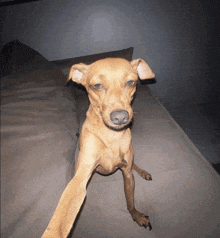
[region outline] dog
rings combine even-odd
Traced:
[[[105,58],[88,65],[82,63],[73,65],[70,70],[68,79],[82,85],[87,89],[90,105],[86,115],[86,119],[82,127],[79,140],[80,149],[77,162],[75,176],[69,183],[65,189],[50,222],[43,235],[42,238],[62,238],[67,237],[86,196],[86,186],[93,173],[97,172],[104,175],[111,174],[118,169],[122,171],[124,182],[124,187],[127,204],[127,208],[133,219],[137,224],[146,228],[152,229],[149,217],[137,211],[134,204],[134,188],[135,184],[132,169],[133,169],[142,177],[147,180],[152,180],[151,175],[138,167],[133,162],[133,150],[131,142],[131,137],[130,126],[133,116],[131,104],[136,88],[138,77],[142,80],[155,78],[155,75],[146,62],[142,59],[138,59],[130,61],[120,58]]]

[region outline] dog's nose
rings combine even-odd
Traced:
[[[110,116],[111,121],[116,125],[120,125],[125,124],[128,122],[129,116],[128,112],[125,110],[121,111],[116,111],[111,113]]]

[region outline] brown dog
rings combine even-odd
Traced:
[[[132,60],[131,62],[120,58],[107,58],[95,62],[90,65],[80,64],[73,65],[70,70],[68,81],[71,79],[75,82],[84,85],[88,93],[90,104],[80,135],[80,150],[77,163],[75,176],[69,183],[63,193],[52,218],[42,238],[46,238],[67,237],[70,231],[86,195],[86,186],[93,172],[98,172],[102,174],[110,174],[114,172],[118,169],[121,169],[123,174],[125,192],[127,203],[127,208],[133,219],[141,226],[152,228],[148,217],[136,210],[134,204],[134,178],[132,172],[132,168],[140,174],[144,179],[151,180],[151,175],[136,166],[133,162],[133,150],[131,142],[131,135],[129,125],[132,119],[133,115],[131,104],[136,88],[138,77],[141,79],[150,79],[156,77],[145,61],[141,59]]]

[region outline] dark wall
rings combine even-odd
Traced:
[[[220,61],[219,46],[219,10],[218,1],[192,0],[114,0],[110,1],[96,0],[74,0],[45,0],[36,2],[0,8],[0,13],[2,17],[0,47],[9,40],[18,39],[38,51],[49,60],[55,60],[125,48],[132,46],[135,47],[134,58],[143,57],[149,64],[157,76],[157,83],[149,87],[165,102],[176,103],[199,103],[216,100],[219,90]]]

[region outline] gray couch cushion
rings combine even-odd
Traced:
[[[11,237],[18,238],[40,237],[44,231],[55,209],[61,195],[65,187],[73,175],[74,171],[74,156],[76,144],[76,133],[78,130],[78,125],[76,115],[75,101],[70,88],[65,87],[65,78],[61,72],[51,63],[42,58],[37,65],[28,63],[20,66],[9,75],[2,78],[1,83],[1,175],[2,179],[1,184],[1,238]],[[22,66],[25,70],[19,71]]]
[[[3,49],[1,50],[0,59],[0,78],[7,75],[16,73],[21,72],[19,73],[24,72],[24,68],[27,71],[32,71],[35,69],[43,68],[47,67],[52,66],[43,56],[36,51],[30,47],[22,43],[18,40],[14,40],[4,45]]]
[[[124,191],[124,187],[122,173],[120,170],[109,176],[102,176],[96,173],[92,178],[87,189],[87,198],[75,225],[75,229],[71,237],[101,237],[112,237],[116,238],[127,237],[131,238],[134,237],[168,238],[179,237],[183,238],[188,237],[218,237],[220,228],[220,177],[184,133],[157,98],[152,94],[147,85],[139,85],[133,105],[134,113],[134,122],[131,131],[134,150],[134,160],[137,165],[151,174],[153,179],[152,181],[146,181],[134,171],[135,183],[135,203],[138,210],[149,216],[153,227],[152,231],[138,226],[132,219],[127,209]],[[85,97],[83,102],[86,104]]]
[[[61,60],[53,61],[53,63],[60,67],[60,68],[63,73],[63,74],[67,76],[69,73],[70,68],[72,65],[81,63],[90,64],[98,60],[110,57],[117,58],[123,58],[129,61],[133,60],[132,59],[134,47],[129,47],[129,48],[120,50],[107,52],[96,54],[84,56],[73,58]]]

